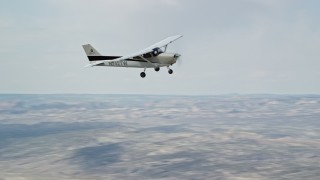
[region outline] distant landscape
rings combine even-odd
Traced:
[[[320,95],[235,95],[203,96],[109,95],[72,95],[68,94],[56,95],[27,95],[1,94],[0,99],[0,179],[122,179],[318,179],[320,175]]]

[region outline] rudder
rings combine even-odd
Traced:
[[[88,57],[91,56],[102,56],[91,44],[90,44],[83,45],[83,48],[85,52]]]

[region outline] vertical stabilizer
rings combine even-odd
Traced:
[[[88,57],[91,56],[102,56],[94,47],[89,44],[85,45],[83,45],[84,51],[85,49],[86,54]]]

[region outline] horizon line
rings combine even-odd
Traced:
[[[252,95],[252,96],[256,95],[260,95],[279,96],[320,96],[320,94],[314,93],[231,93],[211,94],[145,94],[131,93],[133,94],[127,93],[0,93],[0,95],[114,95],[119,96],[117,95],[136,96],[245,96]]]

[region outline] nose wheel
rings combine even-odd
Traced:
[[[169,74],[172,74],[173,72],[172,68],[171,70],[170,68],[168,71]]]

